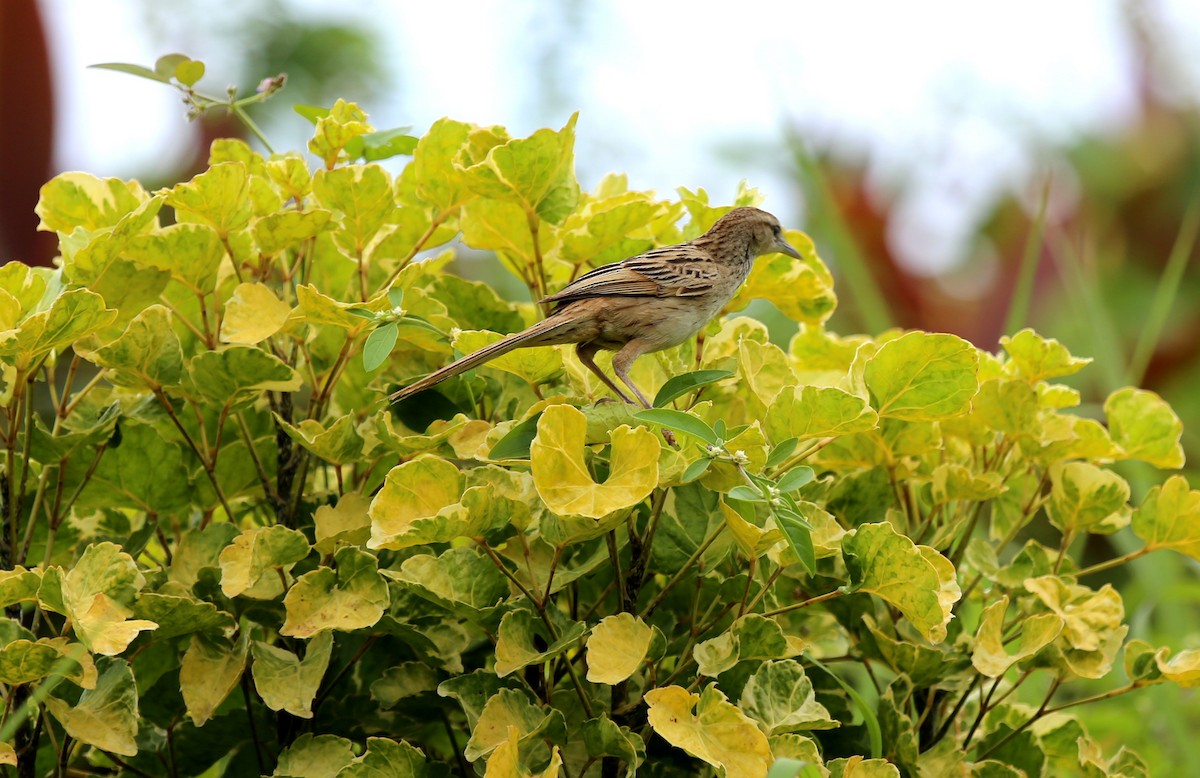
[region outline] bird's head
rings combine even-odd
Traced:
[[[783,236],[781,224],[774,215],[755,207],[738,207],[728,212],[717,221],[705,236],[716,242],[732,242],[745,245],[751,258],[776,252],[781,253],[800,259],[801,255]]]

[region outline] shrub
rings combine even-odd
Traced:
[[[574,123],[513,140],[504,129],[440,120],[420,140],[374,131],[356,105],[339,103],[319,117],[309,148],[324,164],[314,173],[297,152],[264,158],[236,139],[214,143],[208,168],[188,182],[151,194],[136,183],[67,172],[45,185],[37,213],[61,241],[59,268],[0,267],[4,557],[0,674],[7,700],[2,760],[27,776],[89,764],[125,775],[487,776],[1066,775],[1144,775],[1137,755],[1103,753],[1066,709],[1157,682],[1196,683],[1199,655],[1129,641],[1119,592],[1086,585],[1094,573],[1156,550],[1200,556],[1200,495],[1175,475],[1131,508],[1129,486],[1108,464],[1134,458],[1165,469],[1182,466],[1179,420],[1157,395],[1125,388],[1104,402],[1104,422],[1074,413],[1079,394],[1054,381],[1087,365],[1056,342],[1024,329],[991,355],[952,335],[912,332],[840,338],[823,327],[835,304],[830,274],[803,233],[788,233],[805,258],[763,257],[730,310],[764,297],[802,326],[784,350],[751,318],[720,317],[695,341],[637,363],[634,380],[659,392],[652,412],[599,401],[605,389],[559,347],[520,350],[389,410],[386,391],[541,315],[447,271],[455,242],[494,253],[536,298],[595,266],[700,234],[722,213],[701,190],[663,201],[614,175],[582,193],[573,174]],[[1144,548],[1083,567],[1079,539],[1131,525]],[[1110,677],[1122,646],[1127,683],[1088,698],[1089,681]],[[412,159],[395,178],[373,159],[411,152]],[[756,204],[758,193],[743,188],[734,204]],[[1017,700],[1039,685],[1033,706]]]

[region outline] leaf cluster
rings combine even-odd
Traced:
[[[31,776],[57,764],[131,775],[425,776],[688,775],[1143,775],[1140,759],[1128,751],[1106,756],[1065,709],[1088,700],[1074,689],[1111,674],[1123,648],[1126,683],[1105,698],[1153,683],[1196,685],[1200,655],[1131,641],[1119,592],[1086,585],[1091,574],[1159,550],[1200,558],[1200,494],[1175,475],[1136,504],[1112,463],[1134,459],[1169,469],[1182,466],[1179,419],[1156,394],[1129,388],[1111,394],[1099,419],[1079,414],[1079,395],[1056,380],[1086,366],[1058,343],[1025,329],[989,354],[954,336],[919,332],[843,337],[824,328],[836,302],[830,274],[803,233],[787,235],[805,259],[763,258],[726,314],[764,297],[802,325],[785,349],[752,319],[722,315],[695,340],[636,364],[634,381],[658,391],[652,411],[600,402],[605,388],[559,347],[513,352],[392,409],[387,390],[535,320],[542,313],[449,272],[453,241],[494,253],[537,299],[598,265],[703,233],[723,212],[701,190],[663,200],[612,175],[586,193],[574,178],[575,120],[516,139],[505,130],[442,119],[411,144],[401,130],[377,134],[359,107],[343,102],[312,115],[317,171],[297,152],[262,157],[238,140],[215,141],[206,170],[171,188],[148,193],[138,183],[69,172],[46,183],[36,212],[61,243],[57,268],[0,267],[0,446],[3,450],[0,678],[6,697],[0,760]],[[1136,552],[1083,567],[1074,540],[1130,527],[1145,544]],[[194,84],[190,59],[142,75]],[[1030,677],[1050,688],[1039,708],[1017,702]],[[373,160],[372,153],[413,157],[395,177]],[[756,204],[758,193],[742,188],[732,204]]]

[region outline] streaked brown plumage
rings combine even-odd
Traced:
[[[638,356],[674,346],[690,338],[723,309],[747,277],[755,257],[777,251],[800,259],[800,254],[783,238],[779,221],[773,215],[753,207],[739,207],[725,214],[703,235],[687,243],[660,248],[593,270],[540,302],[558,304],[554,311],[543,321],[466,356],[389,396],[392,402],[402,400],[516,348],[574,343],[579,360],[624,402],[634,402],[595,364],[594,357],[599,350],[614,350],[613,370],[645,408],[651,404],[629,378],[628,371]]]

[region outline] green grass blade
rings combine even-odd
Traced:
[[[1025,244],[1018,276],[1005,320],[1003,334],[1012,335],[1027,324],[1036,274],[1043,252],[1043,246],[1051,182],[1049,176],[1044,184],[1038,209]]]
[[[1200,232],[1200,195],[1194,196],[1185,213],[1151,305],[1127,371],[1126,382],[1135,386],[1141,383],[1164,329],[1182,279]]]
[[[857,302],[863,325],[868,332],[879,333],[894,326],[895,320],[887,300],[870,269],[868,258],[864,256],[833,196],[830,186],[819,165],[806,150],[801,139],[793,132],[788,132],[788,145],[796,165],[807,183],[806,190],[809,202],[811,231],[832,248],[835,264],[845,277],[852,296]]]

